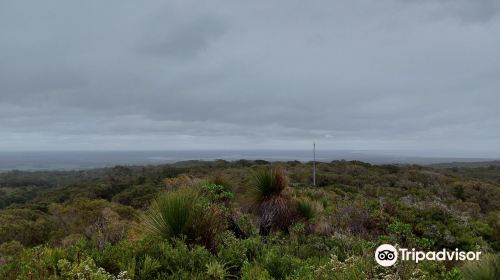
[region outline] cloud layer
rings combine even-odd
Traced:
[[[198,149],[243,148],[307,148],[314,138],[325,149],[401,149],[423,151],[467,151],[474,155],[500,155],[500,35],[500,2],[493,0],[474,1],[470,0],[418,1],[400,0],[308,1],[222,1],[210,2],[188,1],[21,1],[0,1],[0,150]]]

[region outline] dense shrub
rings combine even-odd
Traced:
[[[465,280],[477,280],[496,279],[500,279],[500,256],[490,255],[483,255],[479,261],[473,261],[465,263],[461,268],[462,274]]]
[[[135,208],[143,208],[149,204],[151,200],[155,197],[158,191],[157,187],[149,185],[137,185],[139,186],[134,186],[123,191],[113,196],[112,201],[125,205],[131,206]]]
[[[301,261],[293,256],[283,254],[277,250],[272,249],[265,252],[257,261],[261,266],[269,272],[269,275],[275,279],[285,279],[293,274],[301,265]]]
[[[0,245],[4,242],[12,241],[14,240],[19,242],[26,246],[31,246],[47,242],[51,239],[53,233],[59,226],[59,224],[55,218],[40,211],[25,209],[6,209],[4,210],[0,210]]]
[[[48,211],[59,221],[61,225],[57,231],[54,231],[53,236],[59,238],[73,234],[80,234],[94,241],[101,249],[105,244],[109,243],[113,244],[123,239],[126,235],[131,223],[135,218],[135,211],[130,207],[115,203],[110,203],[104,200],[77,199],[73,201],[62,204],[51,204]]]

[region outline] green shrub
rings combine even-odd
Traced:
[[[264,244],[262,238],[259,236],[254,236],[256,237],[251,237],[247,239],[241,240],[241,242],[245,248],[246,256],[246,258],[250,261],[252,261],[261,256],[264,250]]]
[[[74,261],[71,250],[64,250],[60,248],[53,248],[45,245],[43,246],[38,246],[24,250],[11,257],[5,265],[0,265],[0,279],[52,279],[58,274],[58,262],[63,259],[67,259],[71,261]]]
[[[165,241],[150,239],[139,240],[141,241],[129,242],[123,242],[101,252],[102,255],[100,260],[95,262],[108,271],[115,274],[121,271],[127,271],[131,278],[135,280],[160,279],[206,279],[207,275],[207,266],[216,259],[206,248],[198,245],[188,246],[184,241],[176,239],[169,241]]]
[[[58,267],[60,271],[61,275],[64,279],[72,279],[105,280],[132,280],[128,277],[126,272],[122,272],[115,276],[107,272],[103,269],[96,266],[95,262],[90,258],[88,258],[83,261],[78,263],[72,263],[64,259],[60,260],[58,263]]]
[[[316,276],[314,274],[314,266],[305,265],[301,265],[303,266],[300,266],[295,270],[291,276],[287,277],[287,280],[316,280]]]
[[[205,273],[206,266],[213,260],[213,257],[207,249],[201,246],[194,246],[193,248],[189,248],[185,243],[179,240],[175,240],[173,244],[165,242],[155,246],[159,246],[160,254],[157,258],[158,258],[162,266],[162,270],[172,274],[187,272],[191,274],[200,274]]]
[[[272,249],[265,252],[264,254],[258,261],[269,273],[274,279],[285,279],[289,276],[291,276],[300,265],[300,260],[292,256],[284,254],[278,250]]]
[[[0,244],[6,242],[14,240],[19,242],[25,246],[34,246],[48,242],[51,237],[51,233],[57,229],[59,225],[55,219],[47,214],[37,210],[23,209],[4,209],[0,211]]]
[[[254,216],[250,214],[243,214],[239,216],[238,216],[236,222],[240,229],[244,232],[246,236],[254,236],[258,234],[258,230],[257,225],[256,225],[254,220],[255,220]]]
[[[204,196],[211,202],[214,203],[225,203],[229,201],[234,197],[233,193],[227,190],[225,186],[212,183],[206,183],[201,185],[201,191]]]
[[[247,249],[242,241],[236,238],[235,238],[233,234],[229,232],[225,232],[221,237],[221,241],[218,247],[218,251],[217,255],[218,259],[229,266],[230,266],[230,271],[236,274],[242,267],[244,262],[248,260],[247,257]]]
[[[94,241],[98,247],[102,248],[109,243],[113,244],[118,242],[124,238],[131,223],[135,218],[135,210],[131,207],[111,202],[104,200],[79,199],[61,204],[51,204],[49,208],[49,213],[56,217],[58,221],[63,221],[58,230],[53,232],[54,238],[65,240],[63,236],[68,236],[72,234],[78,235],[82,235],[86,238]]]
[[[339,261],[335,255],[332,255],[330,259],[327,263],[323,265],[318,267],[315,272],[315,279],[336,280],[350,280],[367,279],[369,267],[369,262],[365,259],[358,257],[351,257],[347,259],[343,262]],[[387,279],[393,279],[391,278],[384,278]]]
[[[161,266],[160,262],[158,260],[153,258],[148,255],[146,255],[142,263],[142,265],[139,271],[139,279],[150,279],[154,274]]]
[[[270,275],[268,271],[264,268],[256,263],[250,263],[246,262],[243,266],[242,271],[241,270],[242,275],[241,279],[244,280],[271,280],[273,279]]]
[[[444,274],[444,279],[447,280],[463,280],[463,278],[459,270],[455,268],[454,268]]]
[[[137,208],[142,208],[148,205],[149,203],[155,196],[158,191],[157,187],[150,185],[136,185],[138,186],[133,186],[113,196],[112,201],[117,202],[124,205],[128,205]]]
[[[210,262],[210,263],[206,265],[206,273],[208,277],[208,279],[218,280],[222,280],[232,277],[230,278],[235,277],[230,273],[229,269],[226,264],[220,263],[219,261],[215,260]]]
[[[500,279],[500,260],[499,256],[491,255],[483,255],[479,261],[470,261],[466,263],[461,267],[461,271],[463,276],[465,280],[479,280],[496,279]]]
[[[13,257],[17,255],[23,251],[25,247],[19,242],[15,240],[11,241],[0,244],[0,258],[4,258]]]
[[[142,244],[145,241],[137,242],[132,242],[126,240],[114,245],[110,244],[99,250],[94,250],[94,248],[86,249],[88,255],[92,257],[98,266],[103,268],[110,273],[116,274],[122,271],[127,271],[132,278],[140,267],[140,263],[137,261],[138,257],[142,257],[141,251]],[[143,254],[147,255],[148,251]]]
[[[209,179],[209,182],[215,185],[218,185],[223,187],[225,191],[226,191],[230,192],[233,188],[233,183],[229,177],[225,174],[221,172],[217,172],[211,175]]]

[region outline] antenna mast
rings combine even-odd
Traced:
[[[315,142],[313,142],[313,186],[316,186],[316,155],[315,146]]]

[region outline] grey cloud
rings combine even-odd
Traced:
[[[139,50],[145,53],[155,55],[161,55],[176,58],[189,58],[210,47],[210,43],[215,40],[224,33],[226,27],[221,19],[209,16],[203,16],[193,19],[184,19],[174,20],[170,19],[168,14],[164,16],[166,20],[157,19],[154,23],[149,25],[149,29],[145,31],[145,34],[139,46]]]
[[[495,0],[440,0],[436,1],[432,0],[422,0],[418,1],[406,0],[402,0],[410,4],[422,5],[431,10],[436,17],[449,16],[457,18],[466,23],[475,22],[486,22],[492,20],[500,14],[500,2]]]
[[[500,139],[499,123],[500,83],[500,41],[495,33],[500,27],[497,3],[490,1],[449,1],[358,0],[354,1],[274,1],[270,3],[223,1],[220,5],[192,1],[112,2],[87,1],[83,3],[51,1],[0,2],[0,51],[0,150],[19,149],[145,149],[208,147],[213,148],[250,148],[285,147],[298,148],[316,138],[326,148],[394,148],[419,149],[457,147],[468,149],[485,147]]]

